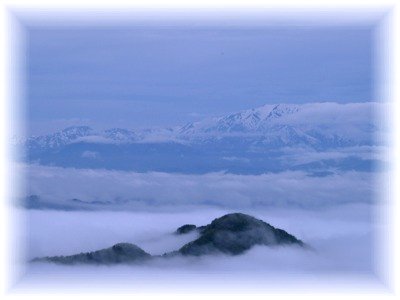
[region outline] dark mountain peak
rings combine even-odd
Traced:
[[[129,243],[118,243],[111,247],[114,252],[125,255],[134,254],[136,255],[139,254],[146,256],[146,252],[139,247],[133,244]]]
[[[269,246],[286,245],[295,244],[293,245],[304,246],[303,242],[292,235],[281,229],[278,229],[263,221],[242,213],[230,213],[214,220],[208,225],[201,229],[199,238],[183,246],[179,251],[182,255],[192,255],[197,256],[216,253],[222,253],[236,255],[243,253],[256,245],[265,245]]]
[[[147,253],[139,247],[133,244],[127,243],[118,243],[109,248],[104,249],[91,252],[82,253],[74,255],[66,256],[57,256],[34,259],[33,262],[51,262],[61,264],[111,264],[128,263],[141,262],[150,258],[151,258],[151,255]]]
[[[197,228],[196,225],[190,224],[186,224],[180,227],[176,230],[176,234],[185,234],[193,231]]]
[[[118,243],[109,248],[96,251],[67,256],[58,256],[39,258],[33,260],[33,262],[50,262],[64,264],[111,264],[141,262],[154,257],[162,257],[166,258],[178,255],[193,256],[197,256],[220,253],[234,255],[241,254],[256,245],[276,246],[283,245],[289,245],[306,246],[303,242],[292,235],[281,229],[276,228],[263,221],[242,213],[232,213],[213,220],[209,225],[197,227],[191,224],[187,224],[178,228],[176,234],[182,234],[196,230],[200,233],[200,237],[188,243],[178,250],[170,252],[160,256],[152,256],[134,244],[126,243]]]
[[[210,229],[220,229],[236,231],[244,230],[252,226],[258,226],[262,223],[266,224],[264,222],[253,217],[252,216],[241,213],[230,213],[216,219],[212,221],[210,225],[208,225]]]

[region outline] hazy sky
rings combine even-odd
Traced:
[[[44,133],[71,125],[90,125],[96,127],[120,127],[129,128],[153,126],[175,125],[197,120],[207,116],[260,106],[267,103],[299,103],[319,101],[360,102],[373,100],[372,28],[366,27],[292,27],[284,28],[262,27],[167,27],[131,26],[133,27],[74,28],[38,27],[29,29],[28,46],[28,123],[32,134]]]

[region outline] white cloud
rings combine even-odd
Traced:
[[[153,209],[163,207],[167,208],[196,205],[207,205],[231,208],[242,208],[260,206],[285,206],[290,205],[310,207],[359,202],[367,203],[371,202],[378,187],[374,183],[376,174],[372,173],[350,171],[323,177],[310,177],[305,172],[296,171],[255,175],[241,175],[218,173],[210,173],[202,175],[175,174],[151,172],[147,173],[140,173],[120,171],[64,168],[32,165],[30,166],[20,166],[20,171],[27,171],[28,193],[38,195],[44,200],[60,204],[71,203],[71,199],[77,198],[83,201],[98,201],[115,203],[115,205],[100,206],[107,209],[122,208],[148,208]]]
[[[376,102],[354,103],[341,104],[333,102],[324,102],[322,103],[307,103],[300,106],[300,110],[294,114],[288,114],[274,120],[275,123],[289,125],[299,126],[304,130],[308,130],[323,129],[323,133],[337,134],[345,138],[360,140],[367,140],[371,138],[371,132],[378,132],[382,133],[388,130],[381,121],[380,114],[389,108],[391,104]],[[371,130],[373,128],[376,130]]]
[[[372,231],[374,227],[371,216],[374,206],[363,204],[351,204],[315,210],[269,208],[265,209],[250,209],[244,211],[295,235],[313,247],[315,251],[308,251],[298,248],[284,247],[270,248],[262,246],[255,247],[243,255],[233,257],[227,256],[212,256],[200,258],[189,258],[159,259],[144,265],[103,267],[77,266],[72,267],[47,264],[34,264],[25,278],[31,278],[36,285],[50,282],[69,285],[72,278],[85,278],[85,284],[93,284],[94,288],[112,286],[118,282],[126,288],[132,288],[132,283],[149,284],[154,288],[167,282],[177,284],[206,282],[205,288],[209,288],[213,281],[218,285],[235,280],[243,286],[259,283],[259,288],[266,289],[271,279],[284,281],[286,289],[298,281],[313,275],[314,288],[319,287],[315,278],[325,278],[331,284],[335,274],[355,279],[359,276],[373,273],[373,261],[378,262],[373,251]],[[177,227],[186,223],[205,225],[215,218],[232,211],[219,209],[203,209],[199,208],[191,211],[177,212],[75,212],[53,211],[28,211],[27,216],[29,231],[28,258],[46,255],[66,255],[109,247],[118,242],[129,242],[134,243],[152,254],[158,254],[178,248],[190,240],[194,236],[176,236],[172,234]],[[120,278],[128,279],[121,283]]]
[[[311,149],[307,148],[295,147],[288,147],[283,149],[284,155],[280,158],[285,161],[289,161],[294,164],[305,164],[313,162],[317,162],[321,160],[332,160],[342,159],[350,157],[356,157],[365,160],[378,160],[382,162],[388,161],[388,157],[384,157],[387,150],[385,146],[366,146],[362,146],[346,147],[340,148],[329,151],[315,151]]]
[[[314,251],[306,251],[294,248],[279,248],[257,247],[240,256],[212,256],[199,259],[189,258],[159,259],[141,266],[89,267],[69,267],[46,264],[33,264],[25,279],[32,284],[43,284],[44,291],[47,283],[66,284],[71,288],[71,280],[79,285],[84,277],[85,284],[91,283],[93,288],[105,288],[118,283],[123,288],[132,288],[132,282],[142,285],[157,286],[165,284],[176,284],[176,288],[183,284],[187,287],[204,282],[210,286],[217,283],[220,288],[229,282],[240,282],[242,288],[251,285],[257,285],[259,289],[266,289],[265,280],[282,280],[285,288],[309,277],[319,279],[326,277],[330,287],[334,274],[354,279],[367,274],[373,274],[373,262],[380,263],[374,252],[373,230],[378,225],[373,217],[373,195],[379,187],[374,184],[374,173],[347,172],[325,177],[310,177],[302,172],[288,172],[257,175],[240,175],[217,173],[198,175],[123,172],[119,171],[70,169],[33,165],[20,167],[20,171],[27,171],[30,193],[40,195],[47,201],[58,203],[74,198],[86,201],[112,201],[116,204],[101,207],[112,210],[119,207],[125,211],[79,211],[25,210],[28,258],[51,255],[67,255],[105,248],[119,242],[131,242],[152,254],[160,254],[177,249],[195,237],[195,235],[176,236],[172,234],[179,226],[189,223],[203,225],[224,214],[238,211],[252,215],[289,232],[313,247]]]

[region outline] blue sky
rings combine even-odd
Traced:
[[[74,27],[38,27],[30,28],[27,42],[28,123],[31,134],[40,134],[53,131],[70,125],[90,125],[96,128],[120,127],[128,128],[175,125],[197,120],[210,115],[217,115],[270,103],[299,103],[320,101],[353,102],[373,101],[373,63],[372,56],[373,36],[371,27],[239,27],[215,27],[133,26],[129,27]]]

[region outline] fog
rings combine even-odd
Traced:
[[[304,289],[303,280],[315,282],[311,288],[314,292],[328,282],[328,288],[332,288],[336,279],[351,282],[375,276],[376,255],[374,251],[374,231],[377,224],[372,217],[374,206],[367,204],[344,204],[333,207],[310,210],[295,208],[272,208],[261,210],[242,210],[300,238],[312,248],[311,250],[288,246],[276,247],[257,246],[238,256],[215,255],[200,257],[178,257],[166,259],[158,258],[145,263],[134,265],[94,266],[81,265],[67,266],[45,263],[29,263],[26,275],[17,283],[16,288],[70,290],[89,289],[111,291],[115,288],[119,291],[137,291],[142,289],[155,292],[170,288],[175,291],[186,290],[192,291],[197,288],[234,290],[239,289],[257,289],[270,291],[279,287],[284,291],[297,285]],[[119,242],[131,242],[152,254],[161,254],[178,248],[196,237],[196,234],[178,236],[173,233],[180,226],[187,223],[202,225],[210,223],[213,219],[235,210],[206,209],[200,208],[196,210],[173,212],[68,211],[32,210],[27,211],[27,259],[49,255],[67,255],[104,248]]]
[[[181,225],[186,224],[204,225],[208,224],[215,218],[234,211],[229,210],[200,209],[190,211],[170,213],[134,212],[73,212],[32,210],[27,212],[28,242],[28,258],[57,255],[67,255],[83,252],[96,250],[107,247],[119,242],[128,242],[136,244],[151,254],[160,254],[177,249],[195,238],[197,234],[175,235],[174,231]],[[261,247],[244,255],[243,258],[232,259],[232,263],[243,261],[247,268],[252,266],[251,257],[266,254],[264,258],[269,269],[284,268],[300,269],[340,270],[349,269],[354,271],[370,269],[370,243],[372,227],[371,206],[363,204],[356,205],[344,205],[336,208],[316,210],[290,209],[270,209],[254,211],[248,210],[243,211],[266,221],[272,225],[283,229],[301,239],[315,250],[311,251],[296,248],[268,249],[268,247]],[[224,263],[215,263],[211,268],[225,268]],[[258,263],[256,258],[253,267],[257,267]],[[284,255],[279,259],[268,259]]]
[[[78,206],[83,203],[88,207],[110,210],[115,209],[147,209],[154,210],[161,209],[174,210],[184,206],[210,206],[235,209],[242,209],[260,206],[290,206],[313,207],[336,205],[343,203],[371,203],[374,195],[377,191],[377,187],[374,183],[376,173],[350,171],[334,173],[328,176],[320,177],[313,177],[302,171],[292,171],[277,173],[269,173],[258,175],[244,175],[226,174],[222,172],[199,175],[162,173],[156,172],[140,173],[120,171],[48,167],[33,165],[28,167],[19,165],[19,171],[27,173],[28,195],[38,195],[43,202],[61,205]],[[80,201],[70,201],[76,198]]]
[[[95,170],[19,165],[20,170],[28,173],[29,193],[39,195],[43,201],[54,203],[70,203],[73,198],[88,202],[95,201],[108,201],[106,205],[93,205],[93,209],[83,210],[76,206],[75,210],[45,209],[21,209],[26,216],[26,224],[22,231],[25,235],[26,245],[26,261],[37,257],[69,255],[106,248],[121,242],[133,243],[152,255],[157,255],[176,250],[196,238],[197,234],[175,235],[175,230],[184,224],[207,225],[214,219],[227,213],[238,212],[250,214],[292,234],[310,246],[311,251],[296,247],[275,247],[257,246],[238,256],[215,255],[197,258],[193,257],[158,258],[140,265],[92,266],[65,266],[46,263],[29,263],[26,275],[20,282],[20,288],[44,287],[88,287],[109,289],[116,283],[121,289],[139,290],[146,287],[163,286],[182,290],[197,287],[204,281],[208,287],[215,285],[220,287],[239,280],[240,287],[255,284],[262,290],[276,287],[274,281],[295,285],[306,278],[320,279],[332,277],[357,279],[375,276],[375,267],[379,262],[374,252],[375,242],[373,232],[378,225],[373,217],[375,209],[374,196],[378,188],[374,181],[375,173],[349,171],[322,177],[312,177],[303,172],[287,172],[256,175],[239,175],[220,173],[197,175],[157,173],[142,173],[102,170]]]

